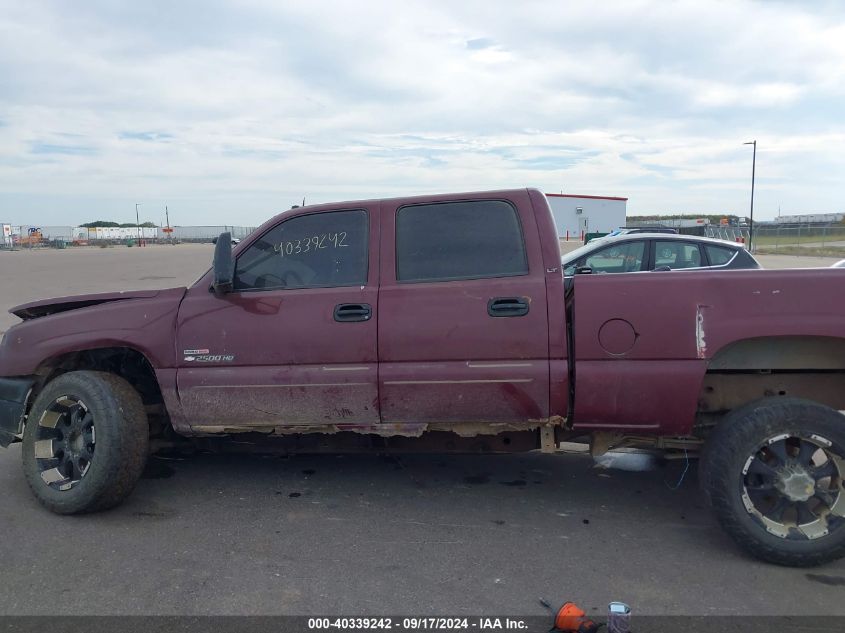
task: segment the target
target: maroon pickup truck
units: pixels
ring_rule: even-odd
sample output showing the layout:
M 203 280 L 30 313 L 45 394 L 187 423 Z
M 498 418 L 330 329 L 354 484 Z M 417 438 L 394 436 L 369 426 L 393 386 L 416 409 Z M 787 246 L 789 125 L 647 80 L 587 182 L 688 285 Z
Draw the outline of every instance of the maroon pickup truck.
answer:
M 702 457 L 698 477 L 721 525 L 745 548 L 763 559 L 787 565 L 814 565 L 845 555 L 845 417 L 845 277 L 837 270 L 647 272 L 609 275 L 582 274 L 565 285 L 556 231 L 547 201 L 538 190 L 519 190 L 349 202 L 292 209 L 270 220 L 233 249 L 226 233 L 217 241 L 213 267 L 190 288 L 77 296 L 22 305 L 11 310 L 24 321 L 9 329 L 0 346 L 0 445 L 21 441 L 25 475 L 38 500 L 54 512 L 73 514 L 109 508 L 127 497 L 139 478 L 151 447 L 184 435 L 202 443 L 239 433 L 273 442 L 283 451 L 350 450 L 555 451 L 563 439 L 589 438 L 594 456 L 617 447 L 649 448 Z

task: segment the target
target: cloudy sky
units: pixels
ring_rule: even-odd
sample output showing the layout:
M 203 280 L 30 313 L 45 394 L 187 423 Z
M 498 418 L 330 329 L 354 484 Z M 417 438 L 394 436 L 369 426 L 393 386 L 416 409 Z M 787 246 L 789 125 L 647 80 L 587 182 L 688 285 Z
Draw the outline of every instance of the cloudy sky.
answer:
M 629 197 L 629 212 L 746 212 L 749 200 L 752 149 L 742 142 L 758 139 L 756 217 L 799 212 L 845 211 L 845 2 L 591 2 L 391 1 L 194 0 L 141 2 L 0 0 L 0 222 L 68 225 L 92 219 L 134 220 L 135 202 L 141 202 L 142 219 L 161 222 L 165 203 L 177 224 L 255 224 L 294 203 L 432 192 L 534 186 L 546 191 Z

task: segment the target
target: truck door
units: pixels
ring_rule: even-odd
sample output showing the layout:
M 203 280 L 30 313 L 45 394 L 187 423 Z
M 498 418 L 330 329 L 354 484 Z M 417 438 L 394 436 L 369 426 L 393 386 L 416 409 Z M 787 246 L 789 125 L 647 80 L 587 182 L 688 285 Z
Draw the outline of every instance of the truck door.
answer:
M 549 347 L 545 280 L 537 228 L 527 192 L 500 198 L 490 194 L 415 203 L 382 202 L 381 270 L 379 336 L 380 398 L 383 423 L 456 425 L 467 422 L 496 423 L 522 422 L 549 416 Z
M 342 423 L 371 424 L 379 422 L 377 374 L 377 251 L 379 224 L 373 208 L 364 207 L 351 209 L 305 210 L 287 217 L 238 250 L 235 267 L 234 291 L 219 297 L 209 291 L 209 276 L 188 291 L 179 310 L 177 341 L 179 394 L 186 418 L 193 427 L 236 427 L 307 426 Z

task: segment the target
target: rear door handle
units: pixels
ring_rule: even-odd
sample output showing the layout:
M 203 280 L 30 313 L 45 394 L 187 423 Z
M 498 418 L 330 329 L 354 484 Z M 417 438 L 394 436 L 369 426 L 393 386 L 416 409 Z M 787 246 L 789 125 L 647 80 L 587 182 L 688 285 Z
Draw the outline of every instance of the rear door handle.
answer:
M 497 297 L 489 300 L 487 306 L 488 315 L 492 317 L 517 317 L 526 315 L 529 311 L 529 299 L 526 297 Z
M 372 310 L 370 304 L 338 304 L 334 309 L 334 320 L 338 322 L 355 322 L 368 321 L 372 315 Z

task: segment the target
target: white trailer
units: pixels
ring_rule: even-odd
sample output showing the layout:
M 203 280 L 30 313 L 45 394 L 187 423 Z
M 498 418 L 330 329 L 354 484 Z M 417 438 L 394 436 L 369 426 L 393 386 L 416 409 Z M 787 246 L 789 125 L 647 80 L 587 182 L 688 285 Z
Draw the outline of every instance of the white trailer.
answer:
M 845 214 L 841 213 L 810 213 L 812 214 L 790 215 L 777 216 L 774 221 L 779 224 L 794 224 L 823 223 L 835 223 L 842 222 Z

